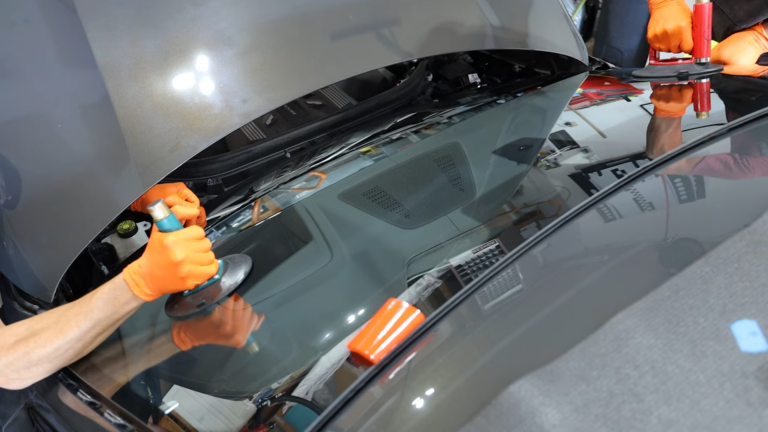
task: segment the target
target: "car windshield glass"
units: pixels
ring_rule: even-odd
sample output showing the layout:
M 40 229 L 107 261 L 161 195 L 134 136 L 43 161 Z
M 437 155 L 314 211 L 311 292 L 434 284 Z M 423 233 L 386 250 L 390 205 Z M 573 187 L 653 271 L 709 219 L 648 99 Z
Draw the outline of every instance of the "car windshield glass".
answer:
M 708 119 L 697 118 L 693 105 L 673 128 L 653 112 L 651 95 L 659 90 L 646 83 L 626 83 L 619 78 L 599 73 L 588 76 L 567 69 L 558 75 L 542 74 L 543 66 L 497 69 L 512 76 L 512 84 L 493 81 L 495 60 L 517 64 L 515 59 L 484 54 L 474 57 L 452 55 L 407 68 L 406 80 L 419 76 L 432 99 L 419 98 L 412 112 L 398 110 L 389 117 L 343 130 L 330 139 L 315 140 L 333 145 L 288 154 L 281 149 L 279 163 L 252 177 L 253 169 L 224 175 L 242 182 L 236 189 L 202 176 L 188 181 L 210 209 L 206 233 L 227 268 L 237 265 L 226 257 L 246 256 L 252 266 L 235 294 L 265 318 L 258 329 L 246 338 L 226 320 L 237 297 L 210 304 L 193 295 L 181 297 L 193 314 L 173 319 L 166 312 L 166 298 L 145 305 L 91 354 L 71 368 L 81 379 L 140 419 L 154 425 L 198 431 L 236 431 L 247 425 L 256 431 L 259 424 L 302 431 L 369 368 L 350 357 L 347 342 L 390 298 L 410 302 L 429 318 L 454 296 L 475 284 L 512 252 L 580 203 L 685 141 L 703 135 L 736 117 L 713 92 Z M 647 181 L 624 203 L 593 214 L 591 223 L 619 241 L 624 224 L 666 213 L 667 198 L 655 195 L 667 189 L 669 203 L 714 202 L 712 193 L 722 181 L 708 172 L 671 172 L 662 180 Z M 543 278 L 560 278 L 554 269 L 573 272 L 573 278 L 588 278 L 621 254 L 620 248 L 589 253 L 590 236 L 574 233 L 560 246 L 547 248 L 547 267 L 506 273 L 515 287 Z M 262 139 L 247 125 L 218 144 L 218 155 L 202 155 L 172 175 L 187 175 L 195 169 L 216 171 L 203 163 L 250 151 L 246 141 Z M 693 254 L 713 247 L 730 233 L 712 231 L 713 238 L 691 243 L 671 226 L 657 243 L 671 244 L 670 272 L 689 263 L 676 257 L 678 246 Z M 521 289 L 492 289 L 480 292 L 471 302 L 489 316 L 513 303 Z M 251 122 L 264 132 L 270 114 Z M 729 152 L 724 143 L 711 152 Z M 648 239 L 655 227 L 638 233 Z M 312 96 L 299 105 L 307 111 Z M 546 58 L 557 63 L 562 57 Z
M 450 309 L 432 320 L 418 337 L 379 367 L 334 407 L 318 430 L 334 431 L 555 430 L 732 430 L 735 425 L 746 430 L 760 428 L 764 420 L 760 403 L 766 396 L 761 377 L 768 345 L 763 332 L 768 321 L 765 287 L 768 222 L 768 152 L 764 150 L 768 127 L 765 114 L 733 130 L 726 129 L 692 149 L 686 148 L 625 183 L 596 200 L 586 203 L 521 252 L 484 280 L 455 297 Z M 712 83 L 716 90 L 729 90 L 715 98 L 726 109 L 720 120 L 734 121 L 768 105 L 764 83 L 750 78 L 717 77 Z M 646 156 L 659 157 L 681 145 L 669 140 L 663 150 L 654 145 L 652 126 L 669 120 L 653 116 Z

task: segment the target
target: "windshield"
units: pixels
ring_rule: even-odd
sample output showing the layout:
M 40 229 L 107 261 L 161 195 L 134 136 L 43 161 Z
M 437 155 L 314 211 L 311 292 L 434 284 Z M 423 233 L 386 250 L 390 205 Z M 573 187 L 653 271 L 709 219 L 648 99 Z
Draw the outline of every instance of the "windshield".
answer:
M 354 395 L 372 403 L 362 410 L 354 403 L 338 420 L 341 430 L 362 430 L 400 409 L 406 430 L 414 422 L 429 431 L 432 416 L 408 417 L 414 407 L 463 425 L 506 386 L 577 344 L 618 312 L 657 287 L 743 228 L 764 211 L 763 200 L 732 192 L 739 182 L 760 182 L 765 172 L 758 133 L 708 146 L 704 155 L 666 166 L 663 176 L 649 176 L 600 204 L 534 246 L 489 284 L 485 277 L 533 237 L 588 198 L 683 144 L 754 110 L 760 95 L 739 79 L 713 78 L 710 110 L 705 119 L 692 106 L 675 123 L 654 113 L 653 102 L 659 94 L 680 88 L 625 82 L 620 78 L 597 72 L 589 76 L 577 75 L 512 93 L 494 94 L 481 85 L 471 103 L 455 104 L 417 114 L 398 113 L 371 132 L 370 124 L 339 134 L 330 152 L 310 163 L 293 164 L 294 174 L 272 177 L 273 167 L 223 199 L 211 193 L 208 233 L 219 259 L 239 253 L 252 259 L 252 268 L 235 293 L 265 319 L 243 349 L 222 344 L 214 317 L 232 302 L 231 298 L 187 320 L 212 337 L 181 352 L 170 335 L 180 323 L 166 315 L 163 300 L 145 305 L 94 352 L 72 368 L 94 388 L 145 422 L 202 431 L 236 430 L 263 425 L 303 430 L 351 387 L 368 368 L 350 358 L 347 343 L 390 297 L 412 303 L 429 318 L 446 312 L 442 305 L 463 297 L 468 311 L 440 331 L 431 331 L 416 346 L 436 346 L 445 360 L 429 360 L 436 368 L 410 384 L 410 364 L 421 356 L 400 355 L 384 379 L 368 389 L 374 396 Z M 515 357 L 523 363 L 496 374 L 496 350 L 517 350 L 516 329 L 534 328 L 550 312 L 561 318 L 546 319 L 559 336 L 543 335 L 547 343 L 524 348 L 532 357 Z M 487 394 L 455 408 L 442 380 L 463 384 L 472 376 L 488 387 Z M 493 333 L 487 323 L 505 324 L 506 342 L 484 347 Z M 589 292 L 608 283 L 624 288 L 610 294 Z M 452 348 L 458 331 L 457 344 L 478 342 L 478 347 Z M 703 226 L 684 218 L 709 217 Z M 414 405 L 393 403 L 405 394 Z M 580 308 L 559 311 L 573 300 Z
M 654 158 L 681 146 L 667 135 L 666 140 L 654 141 L 655 116 L 650 119 L 647 149 L 635 158 L 613 159 L 601 164 L 602 172 L 578 173 L 595 191 L 607 188 L 607 194 L 577 210 L 497 270 L 454 298 L 444 313 L 432 317 L 419 334 L 340 401 L 316 430 L 341 431 L 615 430 L 630 431 L 667 430 L 754 430 L 764 426 L 762 403 L 767 396 L 762 377 L 768 344 L 763 333 L 768 317 L 765 291 L 766 217 L 768 206 L 768 171 L 763 150 L 768 124 L 763 116 L 731 131 L 722 132 L 689 150 L 678 153 L 616 187 L 594 179 L 612 172 L 625 177 Z M 766 105 L 765 83 L 751 78 L 718 77 L 712 81 L 725 108 L 713 122 L 733 121 Z M 489 305 L 486 299 L 493 293 L 509 293 L 500 301 Z M 687 120 L 693 111 L 681 118 L 684 129 Z
M 204 199 L 209 210 L 207 234 L 219 259 L 238 253 L 252 258 L 252 268 L 235 293 L 265 317 L 248 348 L 238 349 L 212 340 L 180 353 L 169 335 L 178 323 L 165 314 L 165 299 L 144 305 L 103 344 L 72 368 L 79 376 L 139 418 L 154 424 L 169 422 L 199 431 L 237 430 L 253 421 L 260 401 L 290 393 L 324 409 L 364 369 L 343 365 L 347 377 L 332 378 L 346 358 L 346 342 L 390 297 L 420 304 L 423 312 L 430 313 L 536 232 L 586 196 L 523 181 L 536 161 L 551 129 L 585 76 L 570 72 L 529 80 L 544 69 L 495 68 L 495 62 L 514 62 L 514 57 L 453 55 L 421 62 L 430 66 L 422 72 L 426 83 L 434 83 L 430 101 L 373 122 L 336 134 L 329 152 L 302 159 L 283 174 L 272 176 L 273 166 L 234 189 L 237 194 L 210 194 Z M 481 245 L 491 245 L 494 252 L 482 265 L 470 267 L 454 260 Z M 213 321 L 226 302 L 187 320 L 218 332 Z M 543 55 L 521 56 L 533 65 Z M 301 417 L 303 405 L 285 415 Z M 270 119 L 268 115 L 255 121 L 261 128 Z M 274 423 L 275 408 L 264 419 Z M 494 77 L 507 77 L 513 81 L 494 81 Z M 414 66 L 410 81 L 421 66 Z M 308 97 L 300 106 L 307 110 Z M 233 149 L 221 155 L 240 153 Z
M 501 374 L 484 396 L 456 409 L 446 398 L 444 419 L 463 424 L 505 386 L 577 343 L 615 314 L 712 249 L 762 213 L 762 201 L 732 192 L 739 182 L 762 182 L 760 140 L 741 138 L 707 147 L 707 157 L 669 165 L 664 174 L 641 181 L 609 201 L 603 201 L 561 231 L 539 242 L 499 276 L 504 283 L 487 283 L 484 278 L 522 245 L 585 200 L 680 145 L 750 112 L 757 93 L 744 90 L 745 97 L 733 99 L 746 85 L 735 79 L 713 78 L 711 104 L 708 118 L 696 114 L 693 106 L 674 124 L 653 113 L 653 96 L 671 90 L 597 73 L 587 77 L 578 75 L 513 93 L 474 95 L 475 102 L 448 106 L 417 116 L 398 113 L 372 135 L 369 125 L 340 134 L 333 151 L 289 176 L 251 178 L 251 185 L 224 199 L 212 195 L 207 233 L 219 258 L 243 253 L 254 265 L 235 293 L 265 318 L 245 348 L 230 347 L 215 336 L 222 330 L 212 321 L 229 300 L 188 320 L 213 336 L 197 346 L 181 352 L 170 335 L 177 322 L 165 314 L 164 300 L 146 304 L 103 344 L 72 368 L 82 379 L 144 422 L 201 431 L 237 430 L 263 425 L 303 430 L 363 375 L 367 368 L 348 356 L 347 342 L 390 297 L 413 304 L 429 318 L 455 297 L 467 296 L 468 313 L 445 329 L 430 333 L 419 341 L 448 356 L 433 372 L 458 385 L 491 359 L 482 353 L 516 349 L 514 339 L 494 346 L 452 348 L 455 330 L 483 344 L 493 332 L 471 328 L 510 319 L 509 328 L 525 329 L 567 300 L 577 301 L 582 309 L 564 311 L 564 318 L 549 319 L 563 333 L 520 359 L 524 363 Z M 437 406 L 424 392 L 445 397 L 444 384 L 421 388 L 422 384 L 440 382 L 430 373 L 414 384 L 422 395 L 405 394 L 415 405 L 391 403 L 402 389 L 379 392 L 379 386 L 408 386 L 409 356 L 400 356 L 384 380 L 373 386 L 370 406 L 345 410 L 342 430 L 358 430 L 388 417 L 389 410 Z M 579 294 L 605 277 L 626 289 L 613 295 Z M 710 216 L 705 235 L 697 235 L 699 225 L 674 218 L 677 211 Z M 728 217 L 713 210 L 740 209 L 728 224 L 717 221 Z M 498 365 L 489 363 L 483 379 L 491 379 Z M 403 425 L 422 423 L 403 414 Z M 286 408 L 287 394 L 300 404 Z M 649 267 L 615 267 L 615 262 Z

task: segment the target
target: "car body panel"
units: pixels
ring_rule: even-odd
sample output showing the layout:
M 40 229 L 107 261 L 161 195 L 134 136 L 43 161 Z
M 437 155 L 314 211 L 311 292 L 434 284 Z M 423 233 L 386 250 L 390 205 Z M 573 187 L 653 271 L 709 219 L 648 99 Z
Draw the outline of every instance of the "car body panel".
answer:
M 38 0 L 33 2 L 9 1 L 0 6 L 3 36 L 0 41 L 4 104 L 0 108 L 0 152 L 18 169 L 21 194 L 17 208 L 5 210 L 4 237 L 14 245 L 13 269 L 3 268 L 25 290 L 39 299 L 50 300 L 64 271 L 88 242 L 136 197 L 204 148 L 249 121 L 297 97 L 353 75 L 398 62 L 442 53 L 487 49 L 527 49 L 560 53 L 586 63 L 586 52 L 558 0 L 515 2 L 488 0 L 340 2 L 187 2 L 183 1 L 112 3 L 89 0 L 66 1 Z M 201 54 L 208 60 L 198 63 Z

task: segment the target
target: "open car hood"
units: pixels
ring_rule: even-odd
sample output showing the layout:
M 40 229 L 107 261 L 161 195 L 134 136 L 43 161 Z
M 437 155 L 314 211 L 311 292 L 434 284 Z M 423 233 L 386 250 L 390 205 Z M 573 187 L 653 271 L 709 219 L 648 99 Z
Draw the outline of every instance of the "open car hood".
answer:
M 207 146 L 249 121 L 293 99 L 340 80 L 393 63 L 444 53 L 488 49 L 527 49 L 560 53 L 587 63 L 585 49 L 558 0 L 471 0 L 289 1 L 260 3 L 244 0 L 227 2 L 170 0 L 160 3 L 148 1 L 119 3 L 90 0 L 10 0 L 0 5 L 0 95 L 0 163 L 7 196 L 2 206 L 2 239 L 5 247 L 0 264 L 0 270 L 24 290 L 40 299 L 51 300 L 62 274 L 87 243 L 139 195 Z

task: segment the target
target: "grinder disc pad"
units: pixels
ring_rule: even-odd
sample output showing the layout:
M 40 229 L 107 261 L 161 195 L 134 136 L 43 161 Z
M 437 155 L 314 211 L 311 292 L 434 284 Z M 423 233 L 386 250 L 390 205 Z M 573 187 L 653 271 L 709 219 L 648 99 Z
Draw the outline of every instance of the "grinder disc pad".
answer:
M 252 267 L 252 260 L 248 255 L 240 254 L 234 254 L 220 259 L 220 265 L 223 269 L 221 278 L 210 285 L 198 290 L 193 290 L 186 293 L 178 293 L 170 296 L 165 305 L 166 314 L 170 317 L 176 319 L 187 318 L 198 314 L 223 299 L 234 291 L 247 277 Z

